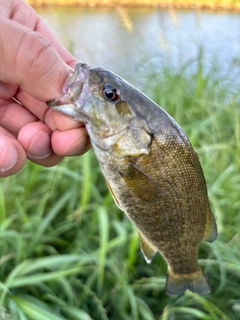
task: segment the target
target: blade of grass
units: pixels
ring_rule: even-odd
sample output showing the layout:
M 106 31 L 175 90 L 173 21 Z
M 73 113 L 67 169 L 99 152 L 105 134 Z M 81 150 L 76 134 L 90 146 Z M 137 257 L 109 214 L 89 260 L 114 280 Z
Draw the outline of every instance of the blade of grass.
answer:
M 103 287 L 104 276 L 104 272 L 106 261 L 107 253 L 108 249 L 109 229 L 108 214 L 106 208 L 102 207 L 99 207 L 98 211 L 97 209 L 99 224 L 99 235 L 100 239 L 99 260 L 99 268 L 98 275 L 99 273 L 98 280 L 98 289 L 100 293 Z
M 59 316 L 50 311 L 45 308 L 39 306 L 25 299 L 19 297 L 15 297 L 14 299 L 21 309 L 30 319 L 45 320 L 67 320 L 66 318 L 62 317 Z

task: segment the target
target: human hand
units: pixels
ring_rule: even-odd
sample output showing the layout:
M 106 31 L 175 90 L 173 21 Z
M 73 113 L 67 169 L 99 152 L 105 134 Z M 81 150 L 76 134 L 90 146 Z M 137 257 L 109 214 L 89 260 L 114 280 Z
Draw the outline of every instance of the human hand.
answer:
M 0 70 L 0 177 L 5 177 L 20 171 L 24 165 L 27 158 L 34 162 L 44 166 L 53 166 L 60 162 L 65 155 L 81 154 L 87 151 L 91 145 L 84 125 L 55 112 L 46 105 L 45 101 L 57 98 L 62 95 L 62 87 L 76 62 L 74 58 L 51 33 L 35 11 L 22 0 L 0 0 L 0 55 L 1 59 Z M 15 101 L 12 97 L 20 101 L 21 105 Z

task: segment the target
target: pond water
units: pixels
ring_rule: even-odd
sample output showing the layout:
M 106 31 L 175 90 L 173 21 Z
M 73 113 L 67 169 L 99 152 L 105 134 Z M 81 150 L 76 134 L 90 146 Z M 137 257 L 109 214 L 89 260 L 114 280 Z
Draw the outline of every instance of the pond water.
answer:
M 146 70 L 150 68 L 159 69 L 164 65 L 168 65 L 173 68 L 197 59 L 200 47 L 203 51 L 204 63 L 206 68 L 217 60 L 223 73 L 228 71 L 233 59 L 240 61 L 240 13 L 203 11 L 150 9 L 100 8 L 53 8 L 42 9 L 38 8 L 38 12 L 52 30 L 77 59 L 94 66 L 100 66 L 112 70 L 136 84 Z M 234 75 L 240 82 L 239 67 Z

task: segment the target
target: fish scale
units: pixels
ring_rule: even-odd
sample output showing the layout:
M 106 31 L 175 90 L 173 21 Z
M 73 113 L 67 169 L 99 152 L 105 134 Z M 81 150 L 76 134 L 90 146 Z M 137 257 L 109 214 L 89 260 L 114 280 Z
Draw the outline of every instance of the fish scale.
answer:
M 216 223 L 209 205 L 205 180 L 199 160 L 188 139 L 176 121 L 161 108 L 145 95 L 115 74 L 102 68 L 93 68 L 83 63 L 78 63 L 69 84 L 64 87 L 64 96 L 47 103 L 50 107 L 81 122 L 85 123 L 96 156 L 110 191 L 118 207 L 125 213 L 138 229 L 142 251 L 148 264 L 158 250 L 168 264 L 168 271 L 166 285 L 166 293 L 170 295 L 177 295 L 182 293 L 187 289 L 202 294 L 210 293 L 210 288 L 198 264 L 197 255 L 199 241 L 214 241 L 217 235 Z

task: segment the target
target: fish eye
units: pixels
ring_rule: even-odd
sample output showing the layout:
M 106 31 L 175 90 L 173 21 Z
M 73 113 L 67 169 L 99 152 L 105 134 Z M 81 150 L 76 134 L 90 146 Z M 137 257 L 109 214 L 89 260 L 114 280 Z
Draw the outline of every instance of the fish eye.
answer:
M 102 89 L 103 95 L 106 99 L 110 101 L 115 102 L 120 100 L 120 95 L 118 94 L 118 90 L 115 88 L 110 84 L 105 84 Z

